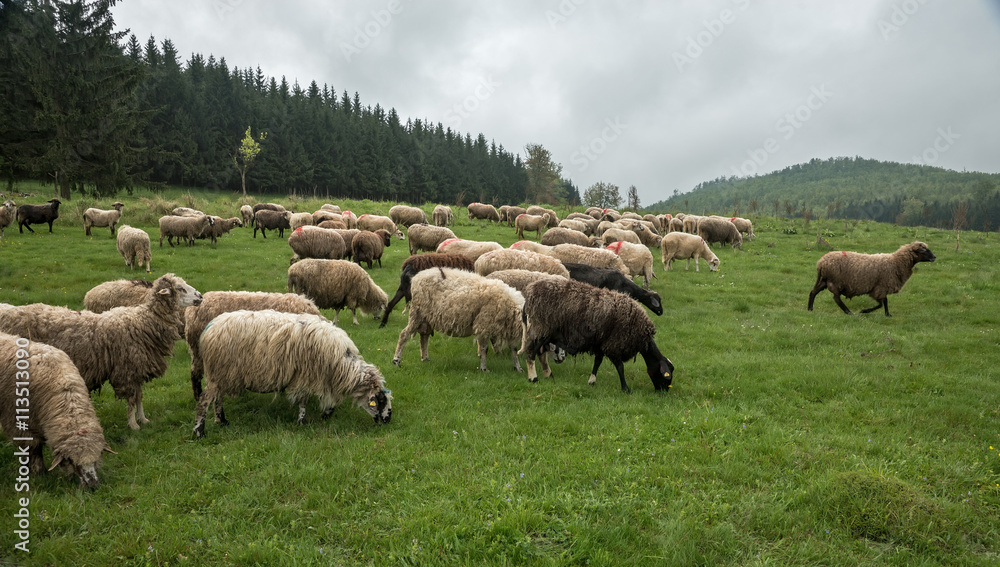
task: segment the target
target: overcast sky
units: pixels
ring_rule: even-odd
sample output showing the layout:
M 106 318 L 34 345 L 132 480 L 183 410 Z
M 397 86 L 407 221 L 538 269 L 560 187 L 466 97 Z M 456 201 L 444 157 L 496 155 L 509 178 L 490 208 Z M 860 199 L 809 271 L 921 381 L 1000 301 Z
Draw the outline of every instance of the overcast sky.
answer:
M 1000 172 L 1000 0 L 849 0 L 836 2 L 739 0 L 687 1 L 510 0 L 506 2 L 381 0 L 363 1 L 282 0 L 124 0 L 113 11 L 118 28 L 129 28 L 141 41 L 171 39 L 186 62 L 192 53 L 225 57 L 230 67 L 260 67 L 266 75 L 297 80 L 304 89 L 311 80 L 360 95 L 363 104 L 395 108 L 402 118 L 423 118 L 474 136 L 480 133 L 523 157 L 525 144 L 541 143 L 582 191 L 599 180 L 638 189 L 643 206 L 720 176 L 765 173 L 814 158 L 856 156 L 909 163 L 925 163 L 956 170 Z

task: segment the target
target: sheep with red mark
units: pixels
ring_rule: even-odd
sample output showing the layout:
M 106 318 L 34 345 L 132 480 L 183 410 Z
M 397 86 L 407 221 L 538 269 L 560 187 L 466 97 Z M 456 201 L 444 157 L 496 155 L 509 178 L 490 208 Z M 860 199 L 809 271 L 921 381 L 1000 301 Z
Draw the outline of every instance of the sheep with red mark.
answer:
M 464 256 L 475 262 L 481 255 L 504 248 L 498 242 L 492 241 L 485 242 L 455 238 L 446 240 L 437 247 L 436 251 L 440 253 L 459 254 Z
M 628 269 L 631 277 L 643 276 L 643 287 L 648 290 L 650 286 L 650 278 L 656 278 L 653 268 L 653 257 L 651 251 L 644 245 L 627 242 L 623 241 L 619 241 L 608 245 L 606 248 L 618 255 Z

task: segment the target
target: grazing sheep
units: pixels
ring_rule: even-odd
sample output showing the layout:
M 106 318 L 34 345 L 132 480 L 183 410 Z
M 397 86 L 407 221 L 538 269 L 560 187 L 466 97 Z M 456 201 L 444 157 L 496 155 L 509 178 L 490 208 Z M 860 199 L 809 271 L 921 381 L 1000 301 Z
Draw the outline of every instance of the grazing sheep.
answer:
M 502 205 L 497 208 L 499 217 L 499 222 L 502 224 L 507 223 L 509 218 L 509 209 L 512 207 L 509 205 Z
M 612 227 L 605 230 L 601 236 L 601 241 L 605 246 L 617 242 L 623 241 L 636 244 L 640 244 L 640 240 L 638 234 L 634 231 L 625 229 Z
M 515 220 L 515 231 L 518 239 L 524 239 L 523 230 L 536 231 L 536 239 L 540 238 L 543 229 L 547 227 L 551 218 L 549 214 L 545 212 L 542 216 L 532 215 L 526 213 L 517 216 Z
M 334 229 L 344 240 L 346 252 L 345 255 L 346 259 L 351 260 L 353 254 L 352 250 L 354 237 L 361 232 L 356 229 Z
M 171 212 L 171 216 L 192 217 L 199 217 L 206 214 L 199 210 L 191 208 L 185 207 L 175 207 Z
M 541 244 L 551 246 L 568 243 L 575 244 L 586 247 L 597 247 L 601 245 L 599 237 L 588 236 L 582 232 L 568 228 L 556 227 L 547 230 L 541 238 Z
M 321 210 L 328 211 L 334 213 L 339 214 L 341 213 L 341 209 L 339 206 L 330 204 L 323 204 L 320 209 Z
M 189 246 L 193 246 L 196 237 L 215 222 L 213 218 L 207 215 L 195 216 L 164 216 L 159 219 L 160 240 L 159 243 L 161 248 L 165 236 L 170 247 L 174 247 L 173 240 L 176 237 L 179 245 L 182 238 L 186 240 Z
M 405 299 L 405 304 L 403 312 L 405 312 L 412 298 L 411 289 L 412 277 L 423 270 L 436 267 L 447 267 L 472 272 L 474 271 L 474 261 L 462 255 L 432 252 L 427 254 L 412 255 L 403 262 L 401 269 L 400 283 L 395 294 L 388 304 L 384 312 L 379 328 L 384 327 L 388 320 L 389 315 L 400 299 Z
M 275 293 L 236 291 L 212 291 L 204 294 L 200 305 L 188 307 L 185 311 L 184 319 L 185 327 L 185 336 L 191 358 L 190 376 L 194 398 L 198 400 L 202 392 L 203 363 L 200 353 L 200 338 L 207 325 L 216 317 L 224 313 L 243 310 L 256 311 L 268 309 L 289 313 L 307 313 L 315 315 L 322 315 L 312 301 L 300 295 L 289 293 Z
M 432 219 L 435 226 L 444 227 L 451 226 L 454 222 L 454 213 L 450 207 L 443 205 L 436 205 L 432 213 Z
M 558 226 L 560 220 L 554 210 L 535 205 L 527 207 L 526 214 L 538 216 L 543 216 L 547 213 L 549 216 L 547 227 L 554 227 Z
M 653 268 L 653 257 L 651 251 L 645 245 L 621 241 L 607 245 L 606 249 L 610 250 L 619 256 L 627 268 L 632 277 L 642 276 L 643 280 L 643 287 L 648 290 L 650 283 L 650 278 L 656 278 Z
M 547 255 L 522 249 L 501 249 L 482 255 L 475 263 L 476 272 L 480 275 L 485 276 L 495 271 L 514 269 L 522 269 L 546 273 L 563 277 L 568 277 L 568 273 L 561 262 Z
M 381 229 L 400 240 L 404 240 L 404 235 L 397 227 L 394 221 L 388 217 L 376 215 L 365 214 L 358 217 L 356 228 L 360 230 L 374 232 Z
M 395 205 L 389 209 L 388 217 L 398 226 L 407 227 L 416 224 L 427 223 L 426 213 L 421 208 L 404 205 Z
M 455 238 L 446 240 L 437 247 L 436 252 L 442 253 L 457 254 L 465 256 L 473 261 L 475 261 L 484 254 L 497 250 L 503 249 L 503 246 L 498 243 L 493 241 L 485 242 Z
M 242 205 L 240 209 L 242 224 L 243 222 L 243 226 L 249 226 L 253 224 L 254 219 L 253 210 L 250 205 Z
M 153 288 L 153 282 L 145 280 L 133 280 L 121 279 L 101 283 L 89 290 L 84 296 L 84 308 L 94 313 L 102 313 L 117 307 L 130 306 L 138 306 L 146 303 Z
M 358 229 L 358 216 L 349 210 L 346 210 L 341 213 L 342 219 L 347 226 L 347 229 L 352 229 L 350 230 Z
M 619 221 L 622 217 L 621 213 L 613 209 L 604 209 L 600 218 L 607 221 L 614 222 Z
M 23 233 L 23 228 L 27 227 L 30 232 L 34 232 L 30 225 L 47 223 L 49 226 L 49 232 L 51 233 L 54 220 L 58 219 L 58 209 L 61 202 L 58 198 L 53 198 L 43 205 L 34 205 L 26 204 L 20 205 L 17 209 L 16 216 L 18 224 L 19 233 Z
M 412 298 L 407 326 L 400 333 L 393 361 L 397 366 L 401 366 L 401 356 L 406 343 L 415 334 L 420 333 L 421 361 L 428 360 L 428 338 L 436 331 L 452 337 L 475 337 L 480 358 L 480 371 L 487 371 L 486 356 L 489 345 L 510 346 L 515 368 L 519 373 L 521 369 L 515 349 L 522 339 L 521 308 L 524 302 L 522 294 L 500 281 L 487 279 L 477 274 L 450 268 L 437 268 L 420 271 L 411 280 Z
M 353 324 L 358 325 L 357 314 L 358 309 L 364 314 L 372 313 L 375 319 L 380 318 L 387 302 L 387 295 L 372 279 L 362 267 L 349 261 L 337 260 L 305 259 L 294 264 L 288 270 L 288 291 L 309 297 L 320 309 L 335 309 L 334 324 L 338 322 L 340 310 L 346 308 L 352 310 Z
M 304 212 L 302 213 L 293 213 L 289 221 L 289 228 L 293 230 L 302 226 L 313 225 L 313 214 Z
M 604 209 L 594 206 L 589 206 L 583 214 L 585 214 L 597 220 L 601 220 L 603 216 Z
M 50 446 L 54 462 L 51 468 L 61 465 L 65 471 L 74 473 L 85 488 L 96 489 L 99 483 L 97 471 L 101 465 L 103 452 L 112 452 L 105 439 L 84 381 L 76 367 L 64 352 L 49 345 L 0 332 L 0 426 L 16 447 L 15 454 L 20 456 L 19 462 L 35 475 L 46 472 L 43 449 L 46 444 Z M 30 401 L 30 414 L 26 403 L 20 411 L 21 400 Z
M 347 226 L 342 219 L 328 219 L 317 223 L 317 226 L 321 228 L 346 230 Z
M 334 230 L 312 226 L 303 226 L 293 230 L 288 240 L 289 245 L 293 252 L 293 256 L 290 260 L 290 265 L 304 258 L 333 259 L 340 259 L 346 256 L 346 245 L 341 235 Z
M 534 283 L 526 287 L 523 320 L 525 325 L 524 340 L 520 352 L 526 355 L 529 381 L 538 381 L 533 359 L 551 344 L 572 355 L 582 352 L 594 353 L 595 361 L 588 383 L 592 385 L 596 383 L 596 374 L 605 356 L 609 358 L 618 372 L 622 391 L 631 392 L 625 380 L 623 362 L 641 354 L 646 364 L 647 372 L 656 390 L 666 390 L 671 387 L 674 368 L 670 360 L 661 354 L 654 340 L 656 327 L 639 304 L 626 295 L 573 280 L 547 280 Z
M 671 232 L 663 237 L 661 244 L 661 259 L 667 271 L 671 270 L 673 260 L 687 259 L 685 270 L 689 270 L 690 260 L 695 258 L 696 272 L 700 272 L 699 259 L 703 258 L 708 261 L 709 269 L 713 272 L 718 270 L 720 263 L 719 258 L 713 253 L 705 240 L 699 236 L 682 232 Z
M 172 356 L 174 342 L 180 338 L 177 330 L 181 322 L 180 309 L 201 303 L 201 294 L 182 279 L 169 273 L 157 279 L 145 303 L 134 307 L 119 307 L 99 314 L 88 311 L 74 311 L 64 307 L 35 304 L 18 307 L 0 304 L 0 330 L 31 338 L 63 350 L 76 365 L 90 390 L 99 389 L 105 381 L 110 382 L 117 398 L 126 398 L 128 405 L 128 426 L 139 430 L 139 422 L 148 423 L 142 407 L 142 383 L 163 375 L 167 368 L 166 356 Z
M 95 208 L 90 208 L 86 209 L 83 215 L 83 222 L 86 236 L 91 236 L 91 227 L 109 227 L 112 235 L 115 235 L 115 227 L 120 220 L 124 204 L 120 202 L 114 202 L 112 210 L 103 210 Z
M 551 255 L 551 251 L 555 247 L 542 244 L 534 241 L 526 240 L 521 240 L 514 243 L 510 246 L 510 249 L 520 250 L 524 250 L 546 255 Z
M 622 220 L 627 219 L 638 220 L 642 220 L 642 216 L 634 212 L 630 211 L 626 211 L 625 213 L 622 213 L 621 218 Z
M 14 201 L 6 200 L 0 208 L 0 238 L 4 237 L 4 232 L 7 226 L 8 226 L 13 222 L 16 217 L 16 205 Z
M 367 363 L 346 333 L 321 316 L 265 310 L 260 311 L 237 311 L 223 314 L 212 320 L 200 337 L 200 347 L 205 368 L 206 388 L 197 403 L 194 432 L 196 439 L 204 436 L 206 414 L 209 406 L 214 404 L 216 417 L 221 425 L 229 424 L 224 415 L 223 401 L 226 396 L 234 396 L 246 390 L 259 393 L 284 392 L 292 403 L 299 406 L 298 424 L 304 425 L 308 398 L 317 396 L 324 420 L 329 417 L 340 402 L 347 398 L 366 411 L 378 425 L 390 423 L 392 397 L 378 368 Z
M 252 208 L 253 216 L 256 217 L 256 213 L 261 210 L 267 210 L 279 212 L 283 212 L 286 210 L 282 205 L 274 203 L 257 203 Z
M 468 206 L 469 220 L 480 219 L 485 219 L 494 222 L 500 222 L 499 213 L 493 205 L 480 203 L 470 203 Z
M 562 262 L 571 262 L 582 263 L 597 267 L 607 267 L 614 268 L 618 270 L 628 277 L 631 275 L 627 267 L 618 255 L 608 250 L 597 248 L 589 248 L 571 244 L 562 244 L 554 247 L 550 255 L 558 260 Z
M 318 225 L 322 222 L 328 220 L 335 220 L 343 223 L 343 218 L 341 214 L 321 209 L 312 213 L 312 225 Z M 344 226 L 346 229 L 346 224 Z
M 639 243 L 651 248 L 657 248 L 661 246 L 661 237 L 657 231 L 645 229 L 643 227 L 637 227 L 634 231 L 639 239 Z
M 127 267 L 134 270 L 137 263 L 140 267 L 145 263 L 147 273 L 150 273 L 151 251 L 151 244 L 149 236 L 145 231 L 126 225 L 122 225 L 117 232 L 116 242 L 118 251 L 125 261 Z
M 702 218 L 707 218 L 702 216 L 694 215 L 685 215 L 683 219 L 683 231 L 692 234 L 698 234 L 698 226 Z
M 675 217 L 671 219 L 670 218 L 668 232 L 684 232 L 684 219 L 679 217 Z
M 412 255 L 422 251 L 434 252 L 443 241 L 457 238 L 452 230 L 443 226 L 435 226 L 424 224 L 415 224 L 410 226 L 408 230 L 409 245 L 409 253 Z
M 733 223 L 726 219 L 710 217 L 702 217 L 698 222 L 697 235 L 704 239 L 710 245 L 716 242 L 724 244 L 729 244 L 734 249 L 742 246 L 742 236 L 739 231 Z
M 833 294 L 836 304 L 847 314 L 852 314 L 841 298 L 841 294 L 849 298 L 861 295 L 867 295 L 878 302 L 875 306 L 862 310 L 862 313 L 869 313 L 883 306 L 886 317 L 890 317 L 886 295 L 897 293 L 901 290 L 912 274 L 916 263 L 936 261 L 936 257 L 923 242 L 916 241 L 900 247 L 896 252 L 889 254 L 865 254 L 843 251 L 835 251 L 824 254 L 817 263 L 817 281 L 809 296 L 808 310 L 812 312 L 815 296 L 826 288 Z
M 210 226 L 204 227 L 202 231 L 197 237 L 199 239 L 210 239 L 212 245 L 217 243 L 218 238 L 230 232 L 233 227 L 243 227 L 242 220 L 237 217 L 233 217 L 226 219 L 216 216 L 211 216 L 213 222 Z
M 522 207 L 516 206 L 508 206 L 507 211 L 507 215 L 505 221 L 508 226 L 513 227 L 515 223 L 516 217 L 522 214 L 526 214 L 527 209 Z
M 661 232 L 663 230 L 663 226 L 661 220 L 658 216 L 651 214 L 643 215 L 642 219 L 650 223 L 654 227 L 657 232 Z
M 506 269 L 492 272 L 485 277 L 489 279 L 496 279 L 501 281 L 513 288 L 521 292 L 530 284 L 543 279 L 556 278 L 561 277 L 555 275 L 542 272 L 520 269 Z
M 573 262 L 564 262 L 563 264 L 569 272 L 570 278 L 579 281 L 601 288 L 619 292 L 628 295 L 648 308 L 657 315 L 662 315 L 663 309 L 661 298 L 655 291 L 643 289 L 633 281 L 614 268 L 601 268 Z
M 384 252 L 384 248 L 390 246 L 391 240 L 390 233 L 384 229 L 378 229 L 373 232 L 366 230 L 361 230 L 354 238 L 352 242 L 352 253 L 353 261 L 359 265 L 363 262 L 367 263 L 369 269 L 371 269 L 374 261 L 377 261 L 380 268 L 382 267 L 381 258 Z
M 566 228 L 578 231 L 590 235 L 593 231 L 589 223 L 579 219 L 563 219 L 557 226 L 562 228 Z M 595 229 L 596 225 L 594 225 Z
M 729 219 L 736 227 L 740 232 L 746 235 L 747 240 L 753 240 L 755 236 L 752 223 L 749 219 L 738 217 L 733 217 Z
M 256 212 L 254 218 L 254 232 L 253 236 L 255 239 L 258 229 L 266 240 L 266 230 L 278 230 L 279 236 L 283 238 L 283 233 L 284 229 L 290 229 L 291 218 L 293 213 L 289 211 L 275 211 L 267 209 L 261 209 Z

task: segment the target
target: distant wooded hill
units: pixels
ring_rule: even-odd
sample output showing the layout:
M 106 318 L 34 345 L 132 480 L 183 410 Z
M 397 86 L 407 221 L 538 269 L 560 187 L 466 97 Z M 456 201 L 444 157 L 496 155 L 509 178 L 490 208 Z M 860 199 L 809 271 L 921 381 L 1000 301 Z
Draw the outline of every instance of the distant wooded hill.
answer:
M 855 157 L 840 157 L 824 160 L 816 159 L 765 175 L 746 178 L 730 177 L 704 182 L 688 193 L 678 194 L 645 208 L 652 212 L 680 212 L 726 214 L 768 214 L 791 217 L 867 219 L 904 225 L 920 225 L 953 228 L 957 221 L 965 228 L 988 231 L 1000 227 L 1000 174 L 955 171 L 929 166 L 880 161 Z

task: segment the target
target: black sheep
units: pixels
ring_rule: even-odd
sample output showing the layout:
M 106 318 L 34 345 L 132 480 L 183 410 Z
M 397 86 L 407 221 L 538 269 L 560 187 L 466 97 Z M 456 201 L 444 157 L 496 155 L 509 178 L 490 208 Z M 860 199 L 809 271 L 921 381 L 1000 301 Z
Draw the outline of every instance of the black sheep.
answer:
M 386 326 L 389 315 L 399 300 L 405 298 L 407 306 L 412 298 L 411 291 L 411 278 L 421 271 L 433 267 L 447 267 L 460 269 L 472 272 L 474 268 L 474 261 L 463 255 L 442 253 L 428 253 L 410 256 L 402 265 L 400 283 L 395 295 L 386 306 L 379 328 Z
M 651 290 L 647 291 L 617 270 L 612 268 L 595 267 L 586 264 L 562 262 L 569 272 L 571 279 L 589 284 L 593 286 L 626 294 L 647 307 L 657 315 L 662 315 L 663 309 L 660 297 L 656 292 Z
M 58 218 L 58 209 L 61 202 L 58 198 L 53 198 L 43 205 L 31 205 L 27 204 L 19 206 L 17 210 L 17 217 L 19 233 L 23 233 L 23 228 L 27 227 L 30 232 L 34 232 L 29 225 L 47 223 L 49 226 L 49 231 L 51 234 L 54 220 Z

